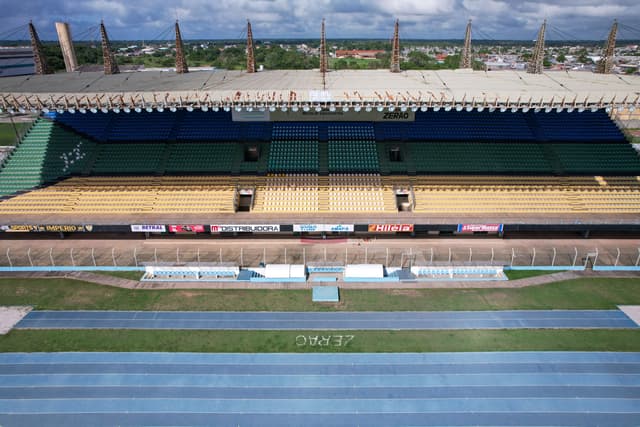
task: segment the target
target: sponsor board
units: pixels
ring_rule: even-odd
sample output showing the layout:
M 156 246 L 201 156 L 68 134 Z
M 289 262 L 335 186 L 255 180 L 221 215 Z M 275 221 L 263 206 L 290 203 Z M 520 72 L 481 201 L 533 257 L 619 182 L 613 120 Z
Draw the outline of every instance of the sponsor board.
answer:
M 358 113 L 352 107 L 346 112 L 341 107 L 336 107 L 335 111 L 324 109 L 317 111 L 313 107 L 306 111 L 300 106 L 297 112 L 290 109 L 286 111 L 277 110 L 270 113 L 261 119 L 256 115 L 250 120 L 247 118 L 239 119 L 240 115 L 245 113 L 238 113 L 238 119 L 233 118 L 234 121 L 257 121 L 286 122 L 293 121 L 304 122 L 311 121 L 316 122 L 320 121 L 339 122 L 411 122 L 415 121 L 415 113 L 409 109 L 405 111 L 396 110 L 392 112 L 388 111 L 378 111 L 374 109 L 371 111 L 366 111 L 363 107 Z
M 165 225 L 151 224 L 146 224 L 142 225 L 131 225 L 130 227 L 132 232 L 166 232 L 166 228 Z
M 280 232 L 280 225 L 276 224 L 223 224 L 221 225 L 210 225 L 211 233 L 235 232 L 260 233 L 267 233 Z
M 204 225 L 169 225 L 168 228 L 169 232 L 174 233 L 202 233 L 206 230 L 204 230 Z
M 266 122 L 270 121 L 270 112 L 267 108 L 263 111 L 258 110 L 258 109 L 250 111 L 245 110 L 237 111 L 234 108 L 232 111 L 232 122 Z
M 499 233 L 503 231 L 503 224 L 458 224 L 457 231 L 462 233 L 467 232 L 497 232 Z
M 414 232 L 414 224 L 369 224 L 368 229 L 369 232 Z
M 93 225 L 85 225 L 61 224 L 59 225 L 4 225 L 0 226 L 0 231 L 5 232 L 89 232 L 93 231 Z
M 354 232 L 354 224 L 293 224 L 293 232 Z

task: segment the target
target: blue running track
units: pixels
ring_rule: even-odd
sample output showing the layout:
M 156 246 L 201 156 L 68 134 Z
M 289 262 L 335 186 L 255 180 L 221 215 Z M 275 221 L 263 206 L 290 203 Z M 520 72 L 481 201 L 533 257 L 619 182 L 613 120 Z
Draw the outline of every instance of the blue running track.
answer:
M 383 312 L 161 312 L 139 311 L 32 311 L 16 325 L 18 329 L 188 329 L 213 330 L 387 330 L 474 329 L 562 328 L 638 328 L 637 324 L 619 310 L 534 310 L 523 311 Z
M 200 354 L 178 353 L 0 353 L 0 426 L 130 426 L 135 425 L 178 426 L 353 426 L 638 426 L 640 422 L 640 353 L 538 352 L 489 353 L 319 354 Z

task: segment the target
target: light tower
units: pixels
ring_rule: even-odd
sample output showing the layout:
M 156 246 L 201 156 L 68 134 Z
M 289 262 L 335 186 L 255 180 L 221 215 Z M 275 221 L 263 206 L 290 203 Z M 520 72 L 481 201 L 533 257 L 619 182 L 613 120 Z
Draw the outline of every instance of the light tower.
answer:
M 392 44 L 392 50 L 390 70 L 393 73 L 400 73 L 400 55 L 399 32 L 399 21 L 400 20 L 396 19 L 393 39 Z
M 184 54 L 184 49 L 179 26 L 177 19 L 175 25 L 176 45 L 176 73 L 181 74 L 189 72 L 188 68 Z
M 247 20 L 247 53 L 246 51 L 247 57 L 247 73 L 255 73 L 256 69 L 255 65 L 254 50 L 252 30 L 251 25 L 249 20 Z
M 603 74 L 610 74 L 613 66 L 614 53 L 618 24 L 616 19 L 614 22 L 610 31 L 604 53 L 602 58 L 597 64 L 595 72 Z
M 47 64 L 45 56 L 42 49 L 42 45 L 35 28 L 31 21 L 29 24 L 29 30 L 32 48 L 34 56 L 35 70 L 37 75 L 51 74 L 53 70 L 50 70 Z
M 103 60 L 104 66 L 104 71 L 105 75 L 118 74 L 120 71 L 111 48 L 110 42 L 103 21 L 101 21 L 100 30 L 102 41 Z
M 530 61 L 527 67 L 527 73 L 536 74 L 541 74 L 543 70 L 544 49 L 545 39 L 546 23 L 545 19 L 539 31 L 535 47 Z
M 465 69 L 472 68 L 471 49 L 471 26 L 473 21 L 469 20 L 466 29 L 464 43 L 459 66 L 460 69 Z

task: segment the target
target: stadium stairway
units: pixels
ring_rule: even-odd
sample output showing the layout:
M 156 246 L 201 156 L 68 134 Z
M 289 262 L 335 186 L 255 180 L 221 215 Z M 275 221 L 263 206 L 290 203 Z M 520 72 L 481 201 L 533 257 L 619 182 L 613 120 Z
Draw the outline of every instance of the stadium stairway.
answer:
M 328 153 L 329 149 L 328 144 L 330 143 L 326 142 L 319 142 L 318 149 L 318 168 L 319 174 L 325 176 L 329 174 L 329 155 Z

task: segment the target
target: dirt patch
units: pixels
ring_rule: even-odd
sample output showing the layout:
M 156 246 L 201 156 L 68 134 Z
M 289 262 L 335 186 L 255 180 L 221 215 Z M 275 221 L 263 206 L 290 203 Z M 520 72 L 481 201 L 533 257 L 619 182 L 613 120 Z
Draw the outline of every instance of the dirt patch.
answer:
M 421 293 L 417 290 L 413 289 L 390 289 L 392 290 L 387 290 L 384 292 L 393 295 L 398 295 L 412 297 L 420 297 Z
M 182 291 L 177 294 L 181 297 L 189 298 L 193 298 L 197 297 L 202 296 L 201 292 Z

